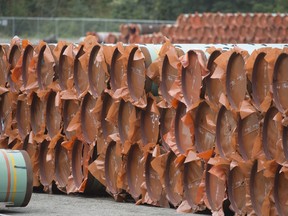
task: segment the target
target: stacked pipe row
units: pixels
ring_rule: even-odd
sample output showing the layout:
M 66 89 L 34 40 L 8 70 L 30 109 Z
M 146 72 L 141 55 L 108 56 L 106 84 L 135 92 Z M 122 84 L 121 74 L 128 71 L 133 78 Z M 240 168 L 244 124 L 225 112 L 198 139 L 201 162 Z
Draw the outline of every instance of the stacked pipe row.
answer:
M 42 42 L 34 46 L 26 40 L 13 39 L 9 45 L 1 45 L 1 148 L 26 149 L 32 159 L 34 175 L 34 186 L 43 185 L 48 191 L 53 184 L 65 193 L 101 191 L 102 184 L 117 201 L 125 200 L 131 195 L 138 204 L 143 203 L 165 207 L 172 205 L 182 212 L 199 211 L 207 208 L 216 213 L 222 213 L 224 200 L 228 199 L 234 212 L 240 215 L 252 213 L 261 214 L 287 214 L 287 190 L 285 186 L 287 182 L 287 122 L 286 111 L 288 107 L 286 96 L 288 78 L 285 72 L 287 67 L 288 53 L 284 45 L 279 44 L 261 45 L 195 45 L 190 44 L 174 45 L 168 40 L 162 45 L 99 45 L 94 36 L 89 36 L 79 45 L 60 42 L 56 45 Z
M 143 43 L 154 43 L 161 40 L 161 34 L 169 38 L 173 43 L 287 43 L 287 39 L 286 37 L 288 29 L 288 18 L 287 14 L 254 13 L 253 14 L 247 13 L 246 14 L 240 13 L 204 13 L 200 14 L 197 13 L 193 14 L 183 14 L 179 15 L 174 25 L 163 25 L 159 33 L 156 33 L 143 35 L 138 39 Z
M 157 24 L 122 24 L 119 29 L 121 34 L 119 38 L 121 42 L 126 43 L 137 43 L 141 42 L 140 39 L 140 35 L 142 35 L 151 34 L 155 32 L 159 32 L 160 30 L 161 25 Z

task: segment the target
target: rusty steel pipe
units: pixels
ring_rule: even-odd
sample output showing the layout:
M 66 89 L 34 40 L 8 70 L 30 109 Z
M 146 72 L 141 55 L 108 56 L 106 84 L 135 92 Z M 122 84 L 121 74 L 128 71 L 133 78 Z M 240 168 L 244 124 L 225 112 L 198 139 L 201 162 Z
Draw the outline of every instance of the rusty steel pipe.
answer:
M 62 118 L 60 101 L 60 97 L 56 92 L 52 91 L 49 94 L 47 101 L 46 108 L 46 127 L 49 135 L 51 139 L 58 134 L 62 127 Z
M 52 51 L 55 47 L 54 45 L 50 44 L 49 45 L 43 42 L 39 44 L 37 48 L 34 49 L 38 51 L 38 55 L 36 68 L 38 85 L 41 90 L 46 89 L 54 80 L 55 76 L 55 72 L 54 68 L 55 64 L 54 56 L 52 55 Z
M 75 185 L 78 189 L 81 187 L 83 180 L 87 177 L 88 173 L 88 165 L 89 159 L 88 155 L 89 147 L 87 143 L 81 141 L 76 139 L 73 144 L 72 155 L 72 170 L 73 180 Z
M 85 141 L 90 144 L 91 143 L 95 140 L 96 136 L 96 132 L 95 134 L 97 124 L 97 120 L 95 115 L 92 111 L 93 108 L 95 107 L 96 101 L 90 93 L 87 93 L 84 97 L 81 106 L 81 128 Z
M 0 47 L 0 78 L 1 76 L 0 81 L 0 86 L 5 86 L 6 82 L 7 75 L 6 70 L 8 62 L 7 52 L 5 48 L 6 47 L 8 46 L 9 49 L 9 45 L 7 45 L 1 44 Z
M 141 191 L 141 186 L 145 180 L 144 178 L 145 162 L 146 161 L 142 160 L 143 156 L 143 151 L 142 151 L 140 146 L 136 144 L 133 144 L 130 148 L 127 158 L 127 172 L 126 170 L 127 175 L 127 179 L 129 190 L 129 192 L 136 201 L 140 198 L 142 190 Z
M 88 78 L 86 69 L 82 67 L 80 60 L 80 59 L 84 54 L 85 53 L 83 49 L 84 49 L 83 45 L 79 45 L 80 47 L 75 57 L 73 67 L 73 76 L 75 87 L 76 90 L 78 95 L 81 95 L 88 87 Z
M 121 57 L 122 55 L 118 49 L 119 48 L 116 48 L 113 53 L 111 63 L 110 78 L 110 82 L 111 88 L 114 92 L 118 89 L 121 88 L 121 81 L 124 74 L 125 73 L 127 73 L 126 69 L 124 66 L 123 58 L 121 61 Z
M 252 159 L 252 151 L 256 141 L 257 143 L 257 137 L 259 137 L 261 133 L 261 123 L 260 123 L 263 117 L 257 112 L 251 114 L 243 119 L 239 118 L 237 129 L 238 127 L 238 138 L 237 138 L 239 146 L 239 152 L 244 160 L 248 161 L 248 160 Z
M 176 155 L 171 151 L 168 156 L 166 163 L 164 176 L 165 176 L 164 180 L 165 184 L 165 188 L 167 196 L 166 196 L 169 202 L 175 207 L 177 207 L 181 202 L 183 198 L 181 193 L 180 195 L 179 193 L 179 188 L 177 191 L 177 183 L 183 181 L 183 165 L 176 167 L 175 161 L 176 157 Z
M 26 46 L 23 53 L 23 57 L 22 70 L 22 79 L 24 87 L 26 87 L 28 82 L 30 73 L 32 73 L 29 71 L 31 60 L 32 62 L 33 57 L 34 47 L 30 44 Z
M 286 195 L 287 197 L 287 186 L 286 188 L 287 182 L 286 171 L 284 172 L 280 172 L 282 167 L 281 165 L 278 165 L 275 175 L 274 186 L 274 195 L 276 210 L 277 208 L 277 213 L 282 216 L 287 215 L 288 213 L 287 203 L 285 201 L 287 200 Z
M 204 194 L 201 190 L 201 183 L 204 177 L 205 170 L 205 166 L 203 162 L 200 160 L 195 160 L 184 164 L 183 184 L 184 190 L 184 194 L 189 204 L 192 208 L 197 208 L 198 205 L 202 204 L 200 199 L 203 199 Z
M 267 159 L 267 160 L 278 159 L 279 156 L 277 152 L 278 152 L 277 147 L 278 149 L 278 142 L 281 141 L 282 137 L 281 130 L 282 132 L 282 124 L 275 119 L 274 119 L 278 112 L 277 108 L 275 107 L 270 107 L 266 114 L 265 114 L 262 134 L 263 150 Z
M 46 111 L 45 113 L 46 107 L 46 101 L 39 98 L 36 93 L 33 93 L 32 97 L 32 101 L 30 109 L 31 127 L 34 134 L 43 133 L 45 132 L 45 123 L 46 125 L 45 119 Z
M 117 194 L 122 190 L 117 186 L 118 172 L 120 171 L 121 167 L 122 159 L 120 154 L 117 154 L 117 151 L 116 142 L 113 141 L 109 143 L 105 154 L 105 177 L 107 185 L 108 190 L 113 194 Z
M 63 117 L 63 129 L 65 134 L 68 139 L 70 139 L 77 133 L 73 130 L 74 131 L 69 131 L 68 128 L 70 123 L 77 113 L 81 108 L 80 106 L 80 102 L 77 100 L 63 100 L 63 109 L 62 113 Z
M 211 79 L 211 77 L 213 74 L 217 66 L 214 61 L 217 57 L 221 55 L 221 51 L 217 50 L 215 50 L 210 56 L 208 60 L 207 67 L 210 73 L 206 80 L 206 87 L 205 91 L 208 97 L 210 102 L 212 103 L 217 107 L 221 106 L 219 102 L 220 96 L 223 91 L 221 83 L 219 79 Z
M 222 209 L 222 205 L 226 195 L 226 189 L 225 191 L 226 186 L 226 182 L 225 178 L 227 178 L 227 172 L 229 169 L 229 165 L 226 164 L 220 165 L 221 172 L 224 177 L 220 178 L 214 174 L 210 173 L 213 168 L 213 165 L 208 164 L 206 168 L 205 175 L 205 184 L 207 199 L 210 206 L 209 207 L 211 210 L 216 212 Z
M 139 115 L 139 112 L 136 107 L 131 104 L 130 102 L 126 102 L 123 100 L 121 100 L 119 108 L 118 117 L 118 123 L 119 135 L 122 143 L 125 143 L 125 141 L 130 139 L 134 140 L 136 138 L 137 140 L 137 137 L 132 136 L 133 134 L 131 133 L 136 133 L 139 128 L 135 124 L 131 123 L 136 120 Z
M 41 143 L 40 142 L 39 159 L 39 169 L 40 181 L 42 185 L 47 187 L 51 185 L 54 179 L 55 165 L 55 154 L 53 150 L 51 149 L 49 149 L 49 141 L 45 140 Z
M 142 110 L 141 113 L 141 127 L 140 125 L 141 133 L 141 139 L 144 145 L 146 145 L 150 143 L 157 143 L 159 138 L 159 126 L 160 122 L 159 121 L 160 117 L 160 113 L 156 113 L 158 112 L 155 110 L 153 110 L 153 105 L 155 102 L 152 98 L 148 98 L 148 100 L 146 110 Z
M 250 175 L 249 188 L 251 200 L 252 205 L 253 209 L 257 215 L 261 215 L 265 212 L 262 211 L 262 207 L 264 199 L 267 199 L 267 196 L 270 196 L 271 191 L 273 190 L 273 186 L 275 173 L 270 177 L 265 176 L 264 174 L 265 170 L 258 170 L 259 162 L 260 161 L 255 160 L 252 167 Z
M 133 100 L 136 101 L 140 99 L 143 94 L 145 87 L 146 73 L 145 75 L 146 70 L 145 65 L 145 58 L 134 60 L 134 56 L 137 51 L 140 48 L 136 47 L 131 50 L 131 51 L 128 58 L 127 71 L 127 79 L 128 89 Z
M 229 110 L 228 110 L 223 106 L 222 106 L 218 113 L 216 125 L 216 146 L 222 158 L 229 158 L 230 154 L 235 153 L 238 149 L 236 144 L 236 140 L 238 120 L 239 119 L 238 115 Z
M 287 53 L 283 53 L 278 56 L 278 57 L 275 64 L 273 75 L 273 98 L 276 106 L 281 113 L 285 113 L 288 108 L 288 101 L 286 98 L 288 91 L 287 92 L 288 84 L 288 77 L 286 73 L 288 64 L 288 55 Z
M 104 138 L 104 139 L 108 139 L 108 136 L 118 131 L 118 128 L 113 124 L 106 119 L 110 108 L 111 108 L 112 104 L 116 102 L 112 99 L 112 97 L 107 93 L 105 93 L 102 95 L 103 99 L 103 105 L 101 111 L 101 117 L 100 121 L 103 134 Z
M 186 113 L 186 106 L 182 103 L 178 103 L 175 116 L 175 138 L 177 147 L 180 153 L 182 154 L 186 153 L 187 150 L 191 149 L 194 143 L 194 138 L 193 140 L 194 133 L 193 129 L 194 125 L 194 120 L 193 122 L 192 116 L 190 112 Z M 185 120 L 182 118 L 185 117 Z
M 166 152 L 170 151 L 170 147 L 169 146 L 165 141 L 164 137 L 170 130 L 172 124 L 175 117 L 176 113 L 175 109 L 171 108 L 165 108 L 167 109 L 162 109 L 160 119 L 160 130 L 161 144 L 165 150 Z
M 107 78 L 106 75 L 105 71 L 107 67 L 105 61 L 100 62 L 98 61 L 97 60 L 97 56 L 101 47 L 98 45 L 97 45 L 93 47 L 90 53 L 89 61 L 88 66 L 88 73 L 89 87 L 94 97 L 99 97 L 106 87 L 107 86 L 106 81 Z
M 60 53 L 59 61 L 58 72 L 59 84 L 62 90 L 64 90 L 68 88 L 67 85 L 67 80 L 72 77 L 71 76 L 73 72 L 73 66 L 72 62 L 69 62 L 69 58 L 66 53 L 66 56 L 65 53 L 67 52 L 65 52 L 68 47 L 67 45 L 64 45 L 61 50 Z
M 145 162 L 145 168 L 144 173 L 145 181 L 147 189 L 148 194 L 150 198 L 154 201 L 158 201 L 161 199 L 162 193 L 162 186 L 159 175 L 158 174 L 153 168 L 151 164 L 153 157 L 151 153 L 149 153 Z
M 30 119 L 30 107 L 27 102 L 27 98 L 25 98 L 23 99 L 18 97 L 17 103 L 16 114 L 17 128 L 18 126 L 19 133 L 22 139 L 24 140 L 27 135 L 28 134 L 29 134 L 31 130 Z
M 16 92 L 19 90 L 17 88 L 11 77 L 11 72 L 16 66 L 21 56 L 22 49 L 19 43 L 17 42 L 16 41 L 13 45 L 13 46 L 10 47 L 8 57 L 8 61 L 10 65 L 8 70 L 6 76 L 5 76 L 7 80 L 5 81 L 9 83 L 11 90 L 11 91 Z
M 199 104 L 199 105 L 196 111 L 195 116 L 195 146 L 197 151 L 200 152 L 204 152 L 213 149 L 215 145 L 216 137 L 216 127 L 217 113 L 213 110 L 210 107 L 205 101 L 204 101 Z

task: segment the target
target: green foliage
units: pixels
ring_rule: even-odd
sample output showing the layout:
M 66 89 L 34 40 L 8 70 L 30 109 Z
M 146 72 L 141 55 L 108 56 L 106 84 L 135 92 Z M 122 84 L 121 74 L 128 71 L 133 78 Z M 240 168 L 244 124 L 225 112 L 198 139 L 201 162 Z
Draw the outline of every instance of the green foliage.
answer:
M 88 17 L 111 18 L 140 19 L 154 19 L 175 20 L 180 13 L 209 12 L 279 12 L 283 13 L 288 12 L 288 0 L 202 0 L 180 0 L 176 1 L 162 0 L 84 0 L 0 0 L 0 16 L 13 16 L 66 17 Z

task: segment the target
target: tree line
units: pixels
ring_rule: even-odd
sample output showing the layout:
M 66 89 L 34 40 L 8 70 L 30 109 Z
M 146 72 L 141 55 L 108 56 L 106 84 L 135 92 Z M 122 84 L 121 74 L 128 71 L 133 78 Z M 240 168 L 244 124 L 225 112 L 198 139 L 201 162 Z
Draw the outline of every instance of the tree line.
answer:
M 88 17 L 107 18 L 140 19 L 163 20 L 175 20 L 179 14 L 183 13 L 206 12 L 253 12 L 288 13 L 288 0 L 170 0 L 172 1 L 166 0 L 0 0 L 0 16 L 25 16 L 34 17 Z

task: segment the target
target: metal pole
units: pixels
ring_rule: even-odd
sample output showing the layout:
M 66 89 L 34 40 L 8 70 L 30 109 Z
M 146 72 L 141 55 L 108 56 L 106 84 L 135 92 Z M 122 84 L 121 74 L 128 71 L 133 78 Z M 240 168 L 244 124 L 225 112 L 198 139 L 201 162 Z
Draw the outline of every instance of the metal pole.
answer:
M 59 37 L 58 32 L 58 18 L 55 18 L 55 36 L 58 41 L 58 35 Z
M 14 37 L 15 33 L 15 19 L 13 16 L 12 23 L 12 37 Z
M 86 35 L 85 32 L 85 24 L 83 19 L 80 20 L 82 20 L 81 25 L 82 32 L 82 36 Z
M 37 36 L 39 40 L 40 38 L 40 33 L 39 29 L 40 25 L 39 22 L 39 17 L 37 17 Z

